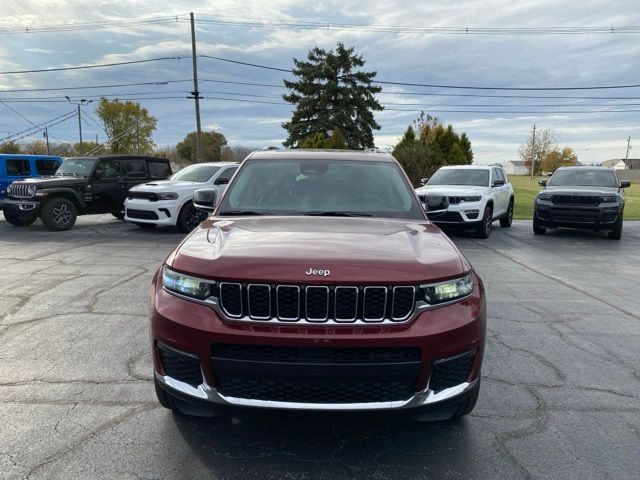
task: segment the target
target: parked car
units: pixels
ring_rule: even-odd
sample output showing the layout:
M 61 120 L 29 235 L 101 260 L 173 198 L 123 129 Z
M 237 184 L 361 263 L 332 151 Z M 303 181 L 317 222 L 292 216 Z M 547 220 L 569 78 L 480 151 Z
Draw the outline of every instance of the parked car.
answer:
M 622 233 L 624 208 L 625 204 L 623 189 L 630 186 L 630 181 L 619 181 L 614 169 L 599 167 L 581 167 L 562 167 L 557 169 L 549 180 L 539 180 L 539 184 L 545 188 L 536 196 L 534 203 L 533 229 L 535 234 L 544 234 L 547 228 L 564 227 L 607 231 L 610 239 L 620 240 Z
M 111 213 L 118 218 L 124 218 L 123 204 L 129 188 L 152 179 L 164 179 L 171 175 L 171 167 L 168 159 L 139 156 L 105 156 L 103 157 L 73 157 L 65 159 L 52 177 L 29 179 L 13 182 L 7 189 L 7 199 L 5 203 L 5 217 L 8 222 L 16 226 L 31 225 L 39 216 L 47 228 L 56 231 L 68 230 L 74 225 L 78 215 Z
M 159 225 L 176 226 L 179 231 L 185 233 L 190 232 L 206 218 L 206 214 L 196 209 L 193 205 L 193 194 L 197 189 L 208 188 L 215 189 L 219 199 L 230 179 L 238 168 L 239 163 L 223 162 L 216 162 L 191 165 L 177 172 L 167 180 L 151 182 L 134 187 L 129 191 L 125 204 L 125 220 L 132 222 L 142 228 L 153 228 Z
M 6 196 L 6 189 L 10 183 L 14 181 L 29 178 L 53 175 L 58 167 L 62 162 L 62 158 L 58 156 L 40 155 L 2 154 L 0 154 L 0 210 L 2 207 L 2 203 Z
M 473 409 L 478 397 L 486 327 L 485 293 L 481 279 L 448 237 L 428 220 L 408 179 L 395 159 L 388 153 L 299 150 L 254 151 L 242 163 L 219 202 L 215 189 L 196 190 L 193 204 L 213 214 L 171 252 L 153 278 L 150 311 L 155 384 L 158 400 L 164 407 L 192 414 L 204 414 L 215 408 L 236 407 L 344 411 L 396 410 L 449 417 L 465 415 Z
M 474 230 L 478 238 L 489 238 L 494 220 L 499 220 L 501 227 L 508 228 L 512 224 L 514 204 L 514 191 L 503 168 L 498 166 L 481 166 L 458 165 L 441 167 L 430 179 L 424 179 L 425 185 L 416 190 L 426 209 L 428 218 L 441 227 L 454 227 Z

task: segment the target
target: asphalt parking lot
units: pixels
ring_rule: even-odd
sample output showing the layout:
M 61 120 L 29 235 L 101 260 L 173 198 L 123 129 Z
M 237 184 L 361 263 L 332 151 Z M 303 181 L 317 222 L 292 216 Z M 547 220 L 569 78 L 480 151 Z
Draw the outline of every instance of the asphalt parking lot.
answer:
M 479 404 L 471 415 L 457 422 L 423 423 L 386 418 L 264 414 L 247 418 L 192 418 L 176 416 L 157 405 L 153 390 L 147 319 L 147 287 L 154 270 L 182 236 L 170 230 L 144 231 L 108 216 L 81 217 L 72 231 L 60 233 L 49 232 L 38 222 L 29 228 L 12 228 L 0 215 L 0 476 L 4 479 L 98 478 L 139 479 L 226 478 L 249 479 L 526 478 L 637 479 L 640 468 L 640 222 L 626 222 L 623 241 L 617 242 L 592 232 L 557 231 L 545 236 L 533 236 L 529 222 L 517 222 L 508 230 L 497 227 L 488 241 L 461 235 L 451 236 L 484 279 L 488 297 L 488 339 Z

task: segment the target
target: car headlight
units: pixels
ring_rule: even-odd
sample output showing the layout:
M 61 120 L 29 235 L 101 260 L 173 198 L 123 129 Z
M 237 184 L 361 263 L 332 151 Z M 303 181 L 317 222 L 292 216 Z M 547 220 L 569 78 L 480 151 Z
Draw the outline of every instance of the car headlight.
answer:
M 34 196 L 36 192 L 37 188 L 35 185 L 31 185 L 27 187 L 27 192 L 30 197 Z
M 180 196 L 176 193 L 172 192 L 166 192 L 164 193 L 158 193 L 157 196 L 158 200 L 171 200 L 176 199 Z
M 471 294 L 473 287 L 473 274 L 466 275 L 468 276 L 445 282 L 420 286 L 420 290 L 423 297 L 427 303 L 432 305 L 451 301 L 465 297 Z
M 463 202 L 477 202 L 481 201 L 482 197 L 480 196 L 462 196 L 464 197 L 460 197 L 460 201 Z
M 547 193 L 541 193 L 537 195 L 537 200 L 548 201 L 552 201 L 552 195 Z
M 9 195 L 11 195 L 12 189 L 12 187 L 13 186 L 9 185 L 6 190 L 6 194 Z
M 618 202 L 619 198 L 618 196 L 614 195 L 609 195 L 605 196 L 601 196 L 600 199 L 600 203 L 607 203 L 614 202 Z
M 200 300 L 204 300 L 212 296 L 216 282 L 197 278 L 181 274 L 171 270 L 165 266 L 162 271 L 162 283 L 164 288 L 172 292 L 194 298 Z

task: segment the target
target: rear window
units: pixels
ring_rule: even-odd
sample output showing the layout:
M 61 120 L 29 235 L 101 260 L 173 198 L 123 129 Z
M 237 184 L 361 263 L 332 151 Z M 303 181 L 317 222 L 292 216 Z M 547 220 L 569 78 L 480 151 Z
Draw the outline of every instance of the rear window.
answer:
M 143 160 L 126 160 L 126 165 L 127 177 L 132 178 L 146 178 L 146 162 Z
M 24 159 L 6 159 L 6 170 L 8 176 L 31 176 L 30 164 L 28 160 Z
M 55 160 L 47 159 L 38 159 L 34 162 L 36 162 L 36 168 L 39 175 L 53 175 L 59 166 L 59 162 Z
M 163 179 L 167 178 L 172 174 L 170 166 L 167 162 L 151 161 L 148 164 L 150 177 L 153 179 Z

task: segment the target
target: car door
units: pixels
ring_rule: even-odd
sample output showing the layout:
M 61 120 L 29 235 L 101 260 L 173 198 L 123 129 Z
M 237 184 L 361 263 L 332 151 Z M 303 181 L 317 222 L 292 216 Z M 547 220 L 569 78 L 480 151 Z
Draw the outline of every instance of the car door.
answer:
M 91 180 L 90 187 L 85 198 L 88 213 L 108 213 L 121 209 L 126 193 L 126 185 L 124 181 L 124 168 L 120 159 L 100 159 Z
M 502 186 L 499 189 L 499 193 L 501 208 L 501 212 L 504 213 L 508 210 L 509 201 L 510 199 L 508 181 L 506 176 L 502 168 L 496 168 L 498 174 L 498 178 L 504 182 Z
M 491 183 L 491 187 L 492 197 L 494 201 L 494 211 L 493 213 L 494 217 L 502 215 L 506 210 L 506 206 L 504 203 L 503 193 L 503 189 L 504 185 L 498 186 L 494 186 L 494 181 L 504 181 L 504 178 L 501 176 L 498 168 L 491 168 L 491 175 L 492 176 Z

